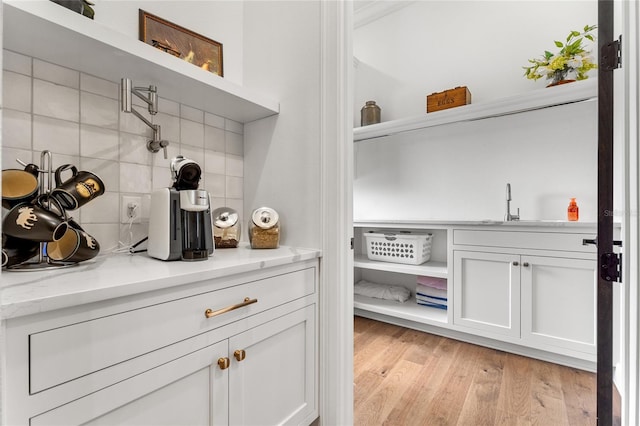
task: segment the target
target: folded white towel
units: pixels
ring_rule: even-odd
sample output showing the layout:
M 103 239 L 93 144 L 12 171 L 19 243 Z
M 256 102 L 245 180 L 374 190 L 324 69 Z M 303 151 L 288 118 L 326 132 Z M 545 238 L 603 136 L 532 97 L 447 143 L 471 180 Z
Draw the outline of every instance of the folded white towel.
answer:
M 375 298 L 405 302 L 410 298 L 411 292 L 406 288 L 401 286 L 395 285 L 373 283 L 363 280 L 362 280 L 354 285 L 354 294 Z

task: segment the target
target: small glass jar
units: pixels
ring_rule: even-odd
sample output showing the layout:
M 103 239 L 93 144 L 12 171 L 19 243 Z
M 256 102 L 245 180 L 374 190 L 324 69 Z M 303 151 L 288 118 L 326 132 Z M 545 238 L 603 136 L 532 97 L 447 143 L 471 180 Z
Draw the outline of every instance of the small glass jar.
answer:
M 377 105 L 375 101 L 366 101 L 365 106 L 361 110 L 361 126 L 363 126 L 380 123 L 381 119 L 381 108 Z
M 212 215 L 213 217 L 213 232 L 215 248 L 237 248 L 241 234 L 241 227 L 238 213 L 233 209 L 226 207 L 222 207 L 214 210 Z
M 262 207 L 253 211 L 249 224 L 249 239 L 252 249 L 261 249 L 276 248 L 279 246 L 280 232 L 279 216 L 276 211 L 268 207 Z

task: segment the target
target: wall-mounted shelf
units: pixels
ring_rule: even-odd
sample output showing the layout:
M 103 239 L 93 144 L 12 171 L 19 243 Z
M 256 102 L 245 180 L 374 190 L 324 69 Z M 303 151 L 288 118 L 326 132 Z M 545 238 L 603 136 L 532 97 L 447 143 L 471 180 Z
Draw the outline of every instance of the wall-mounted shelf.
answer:
M 510 97 L 488 102 L 467 105 L 431 113 L 419 116 L 379 123 L 354 129 L 354 142 L 363 141 L 410 131 L 448 124 L 470 121 L 502 116 L 572 103 L 597 100 L 597 78 L 590 79 L 549 88 L 545 88 Z
M 119 82 L 122 77 L 129 77 L 139 85 L 144 86 L 152 84 L 158 86 L 161 97 L 186 104 L 193 107 L 243 123 L 270 116 L 279 113 L 279 103 L 161 51 L 145 43 L 125 35 L 49 1 L 28 1 L 4 0 L 3 5 L 3 42 L 6 49 L 37 58 L 115 82 Z
M 416 275 L 422 275 L 441 278 L 448 278 L 448 271 L 446 262 L 430 261 L 420 265 L 411 265 L 398 263 L 384 262 L 369 260 L 366 255 L 359 255 L 354 257 L 354 266 L 358 268 L 391 272 Z

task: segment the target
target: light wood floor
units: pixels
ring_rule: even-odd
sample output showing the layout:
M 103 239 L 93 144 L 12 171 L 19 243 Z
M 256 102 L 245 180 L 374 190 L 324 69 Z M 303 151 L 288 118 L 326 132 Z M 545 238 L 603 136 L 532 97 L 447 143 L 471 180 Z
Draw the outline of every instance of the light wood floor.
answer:
M 596 425 L 596 378 L 595 374 L 453 340 L 360 317 L 354 317 L 354 375 L 355 379 L 354 400 L 354 421 L 355 425 L 533 425 Z

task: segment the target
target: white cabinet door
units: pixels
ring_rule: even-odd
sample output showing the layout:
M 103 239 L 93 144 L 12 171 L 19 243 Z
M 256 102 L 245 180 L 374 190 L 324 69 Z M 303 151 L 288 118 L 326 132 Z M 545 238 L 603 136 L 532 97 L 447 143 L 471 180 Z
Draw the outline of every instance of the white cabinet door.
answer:
M 311 305 L 249 330 L 233 337 L 229 341 L 229 350 L 232 361 L 229 378 L 229 424 L 234 425 L 267 425 L 308 423 L 314 419 L 309 419 L 310 414 L 315 414 L 317 397 L 315 393 L 317 372 L 315 325 L 315 305 Z M 244 359 L 234 357 L 235 351 L 244 351 Z
M 521 282 L 522 288 L 522 338 L 528 345 L 549 350 L 549 345 L 592 354 L 596 354 L 596 313 L 597 291 L 597 262 L 593 260 L 571 259 L 531 256 L 522 256 Z
M 512 254 L 477 252 L 455 250 L 454 255 L 454 324 L 500 335 L 518 338 L 520 334 L 520 256 Z
M 124 381 L 37 416 L 30 419 L 30 425 L 110 425 L 152 425 L 156 426 L 183 425 L 223 425 L 228 423 L 228 369 L 220 369 L 217 362 L 220 357 L 226 357 L 228 350 L 227 341 L 223 341 L 149 370 Z

